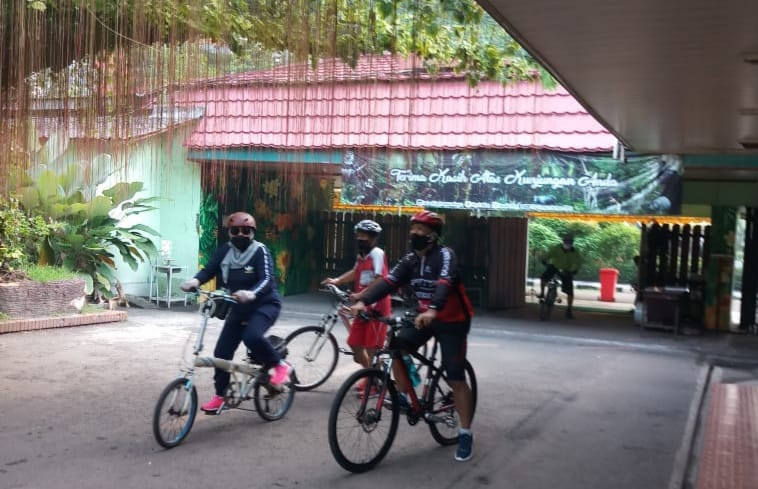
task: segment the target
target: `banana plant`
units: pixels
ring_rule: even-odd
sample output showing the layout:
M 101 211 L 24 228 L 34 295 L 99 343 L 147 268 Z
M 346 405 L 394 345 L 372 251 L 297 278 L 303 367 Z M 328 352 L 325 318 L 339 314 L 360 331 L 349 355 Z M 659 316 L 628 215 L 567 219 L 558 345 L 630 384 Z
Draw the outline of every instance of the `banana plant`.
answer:
M 93 287 L 88 292 L 96 302 L 112 296 L 111 285 L 115 282 L 116 252 L 134 270 L 144 261 L 157 254 L 157 249 L 150 236 L 158 236 L 157 232 L 148 226 L 141 224 L 124 224 L 132 221 L 129 217 L 155 209 L 151 204 L 159 198 L 136 198 L 136 194 L 143 189 L 143 182 L 120 182 L 96 195 L 85 186 L 72 185 L 71 171 L 59 175 L 47 169 L 39 175 L 32 185 L 20 189 L 21 202 L 25 210 L 31 215 L 38 215 L 53 223 L 52 231 L 40 253 L 41 261 L 63 266 L 86 276 Z

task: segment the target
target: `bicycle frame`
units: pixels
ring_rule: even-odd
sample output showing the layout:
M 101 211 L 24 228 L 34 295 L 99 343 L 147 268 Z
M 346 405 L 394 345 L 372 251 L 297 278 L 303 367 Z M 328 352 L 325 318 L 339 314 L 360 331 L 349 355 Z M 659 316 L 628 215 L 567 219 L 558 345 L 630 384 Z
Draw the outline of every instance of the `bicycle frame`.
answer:
M 350 304 L 349 298 L 349 294 L 335 285 L 330 284 L 323 287 L 327 290 L 334 296 L 335 301 L 332 310 L 324 315 L 320 321 L 319 326 L 322 326 L 327 334 L 332 332 L 339 318 L 349 333 L 351 326 L 351 320 L 344 308 L 346 306 Z
M 207 328 L 208 321 L 213 315 L 217 307 L 217 301 L 221 300 L 233 303 L 237 303 L 230 295 L 213 292 L 207 292 L 200 290 L 197 295 L 204 295 L 207 299 L 201 307 L 202 319 L 197 339 L 193 348 L 193 360 L 189 367 L 184 370 L 184 374 L 190 385 L 194 384 L 195 368 L 218 368 L 231 374 L 229 382 L 230 387 L 236 385 L 240 386 L 239 392 L 234 392 L 234 398 L 228 400 L 232 407 L 238 406 L 242 400 L 247 399 L 253 386 L 253 382 L 257 375 L 262 371 L 262 367 L 246 361 L 238 362 L 212 357 L 201 357 L 200 354 L 204 347 L 203 341 Z M 244 375 L 241 379 L 238 374 Z
M 306 360 L 311 361 L 318 356 L 324 346 L 329 339 L 329 336 L 335 328 L 337 321 L 341 319 L 343 324 L 349 333 L 351 326 L 350 319 L 343 307 L 349 303 L 348 293 L 333 284 L 324 285 L 324 290 L 328 290 L 335 298 L 335 302 L 331 310 L 323 315 L 319 322 L 318 327 L 322 328 L 324 334 L 316 341 L 311 346 L 308 350 L 305 355 Z M 352 352 L 340 346 L 339 351 L 344 354 L 352 355 Z
M 438 339 L 433 337 L 433 344 L 431 354 L 427 357 L 415 351 L 407 353 L 397 349 L 390 349 L 390 344 L 396 333 L 403 324 L 408 325 L 411 315 L 404 318 L 397 318 L 388 320 L 382 319 L 384 323 L 389 321 L 389 331 L 383 348 L 375 353 L 373 360 L 373 365 L 382 365 L 383 378 L 385 379 L 377 400 L 376 409 L 380 413 L 388 389 L 386 380 L 391 378 L 392 368 L 396 359 L 400 358 L 400 369 L 405 385 L 411 385 L 410 376 L 402 356 L 408 354 L 422 363 L 427 369 L 423 382 L 422 391 L 420 397 L 414 388 L 409 389 L 406 393 L 409 397 L 409 402 L 412 409 L 406 413 L 410 424 L 415 424 L 421 416 L 429 423 L 440 422 L 447 422 L 443 418 L 436 416 L 436 412 L 432 412 L 424 401 L 428 396 L 432 380 L 442 369 L 435 364 L 438 347 Z M 438 411 L 443 411 L 451 407 L 447 405 L 441 407 Z
M 388 318 L 369 316 L 388 325 L 388 332 L 384 345 L 374 356 L 374 366 L 359 370 L 346 379 L 340 387 L 331 406 L 328 427 L 330 451 L 339 465 L 352 472 L 363 472 L 372 468 L 387 455 L 397 432 L 399 418 L 404 413 L 409 425 L 415 425 L 423 418 L 436 442 L 444 446 L 455 444 L 459 439 L 459 429 L 463 421 L 456 401 L 456 392 L 465 395 L 453 381 L 449 381 L 443 367 L 436 364 L 439 341 L 436 337 L 429 356 L 415 352 L 410 353 L 411 357 L 427 367 L 421 395 L 411 389 L 404 351 L 394 347 L 393 340 L 402 326 L 413 326 L 412 314 L 406 313 L 405 317 Z M 471 391 L 471 402 L 469 415 L 473 418 L 477 395 L 476 378 L 472 365 L 466 360 L 464 367 L 464 379 Z M 398 383 L 404 376 L 408 382 L 409 406 L 403 406 L 396 390 L 396 384 L 391 380 L 394 363 L 398 358 L 402 363 L 396 371 Z
M 265 421 L 273 421 L 283 418 L 293 402 L 294 390 L 290 388 L 292 384 L 272 385 L 268 373 L 248 355 L 244 360 L 238 362 L 212 357 L 200 357 L 209 317 L 220 317 L 225 314 L 214 315 L 222 301 L 237 302 L 233 297 L 225 293 L 196 290 L 197 295 L 204 295 L 207 299 L 200 309 L 202 316 L 199 329 L 192 353 L 192 360 L 180 368 L 183 374 L 169 383 L 160 394 L 153 415 L 153 433 L 158 443 L 165 448 L 174 448 L 188 435 L 198 411 L 198 396 L 194 381 L 195 369 L 202 367 L 211 367 L 223 370 L 230 374 L 229 382 L 224 393 L 224 400 L 215 411 L 205 410 L 206 414 L 219 414 L 225 409 L 234 408 L 250 411 L 256 411 Z M 254 400 L 255 409 L 247 409 L 239 407 L 242 402 L 248 400 Z M 294 368 L 289 375 L 296 379 Z M 282 356 L 286 356 L 286 349 L 281 349 Z M 283 343 L 274 347 L 279 350 Z M 268 336 L 269 341 L 276 337 Z

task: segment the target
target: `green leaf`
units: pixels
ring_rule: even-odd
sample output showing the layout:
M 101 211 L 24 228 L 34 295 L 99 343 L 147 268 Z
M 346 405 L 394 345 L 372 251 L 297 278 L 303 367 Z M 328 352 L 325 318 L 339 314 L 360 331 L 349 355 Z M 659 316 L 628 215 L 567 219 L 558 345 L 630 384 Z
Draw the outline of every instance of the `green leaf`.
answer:
M 72 248 L 79 248 L 83 246 L 86 240 L 85 236 L 78 234 L 71 234 L 66 236 L 66 243 Z
M 95 277 L 97 281 L 97 283 L 105 288 L 105 290 L 109 291 L 111 286 L 111 283 L 108 277 L 104 274 L 100 272 L 96 272 Z
M 159 236 L 158 232 L 152 228 L 146 225 L 140 224 L 136 224 L 127 229 L 131 231 L 142 231 L 155 236 Z
M 125 182 L 121 182 L 108 189 L 103 191 L 103 195 L 111 198 L 113 202 L 113 205 L 117 206 L 123 202 L 132 199 L 136 193 L 142 190 L 143 186 L 143 182 L 133 182 L 129 183 Z
M 36 187 L 25 187 L 21 189 L 21 204 L 26 210 L 32 211 L 36 209 L 40 204 L 39 192 Z
M 133 257 L 133 255 L 128 252 L 126 254 L 122 253 L 122 257 L 125 263 L 130 266 L 130 268 L 135 272 L 138 268 L 138 264 L 137 260 Z
M 88 274 L 81 273 L 80 272 L 79 277 L 85 281 L 85 294 L 90 295 L 93 293 L 94 289 L 94 285 L 93 281 L 92 276 Z
M 41 173 L 37 179 L 36 184 L 41 200 L 46 201 L 59 195 L 59 179 L 57 175 L 50 170 L 46 170 Z
M 106 196 L 96 196 L 90 203 L 88 211 L 88 215 L 90 218 L 97 217 L 101 217 L 108 216 L 109 212 L 113 209 L 113 204 L 110 198 Z

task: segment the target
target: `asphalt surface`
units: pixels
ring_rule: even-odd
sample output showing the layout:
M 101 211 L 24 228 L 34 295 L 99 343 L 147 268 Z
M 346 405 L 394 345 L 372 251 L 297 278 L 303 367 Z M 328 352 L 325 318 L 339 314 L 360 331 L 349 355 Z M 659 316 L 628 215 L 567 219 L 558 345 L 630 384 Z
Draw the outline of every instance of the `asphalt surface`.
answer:
M 368 474 L 351 475 L 336 465 L 327 445 L 326 424 L 331 401 L 342 380 L 357 367 L 343 356 L 333 377 L 316 391 L 297 394 L 291 410 L 283 420 L 264 423 L 256 413 L 234 410 L 215 418 L 200 414 L 183 445 L 164 451 L 151 437 L 152 410 L 162 388 L 177 375 L 181 357 L 187 352 L 199 315 L 191 308 L 130 309 L 128 322 L 0 335 L 0 354 L 4 358 L 0 388 L 0 488 L 265 487 L 372 488 L 379 486 L 547 488 L 672 488 L 685 479 L 698 457 L 691 449 L 703 394 L 705 373 L 717 364 L 729 369 L 730 375 L 749 375 L 758 351 L 754 337 L 718 334 L 685 336 L 634 327 L 629 313 L 602 314 L 577 311 L 577 319 L 540 322 L 533 306 L 511 311 L 479 311 L 469 339 L 469 356 L 476 369 L 481 393 L 474 424 L 475 452 L 472 462 L 454 463 L 453 448 L 437 446 L 422 423 L 410 428 L 402 418 L 398 435 L 386 459 Z M 315 323 L 330 303 L 320 293 L 285 298 L 285 310 L 271 332 L 284 335 L 302 325 Z M 211 393 L 211 370 L 201 370 L 197 383 L 202 403 Z M 213 319 L 206 338 L 206 353 L 210 353 L 221 324 Z

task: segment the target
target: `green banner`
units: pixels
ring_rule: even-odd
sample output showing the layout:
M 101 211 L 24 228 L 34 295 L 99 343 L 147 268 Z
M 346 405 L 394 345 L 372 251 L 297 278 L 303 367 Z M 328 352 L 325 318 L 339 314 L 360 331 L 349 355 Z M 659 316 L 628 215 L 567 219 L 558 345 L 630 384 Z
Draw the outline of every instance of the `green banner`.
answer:
M 632 156 L 620 161 L 608 155 L 587 155 L 552 152 L 375 152 L 347 151 L 342 166 L 342 203 L 354 205 L 412 206 L 448 209 L 608 214 L 679 214 L 681 205 L 681 160 L 674 156 Z

